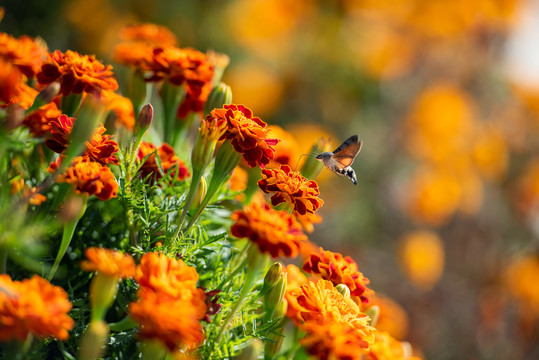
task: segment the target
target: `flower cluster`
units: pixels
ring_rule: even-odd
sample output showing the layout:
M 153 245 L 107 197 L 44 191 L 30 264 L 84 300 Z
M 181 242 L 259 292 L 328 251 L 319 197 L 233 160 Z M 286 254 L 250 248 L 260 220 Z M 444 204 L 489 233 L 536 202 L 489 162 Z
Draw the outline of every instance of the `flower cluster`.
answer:
M 0 341 L 7 341 L 14 338 L 25 341 L 31 333 L 40 338 L 53 337 L 65 341 L 69 336 L 68 332 L 74 327 L 74 321 L 67 315 L 73 306 L 68 300 L 67 293 L 60 287 L 51 285 L 48 281 L 36 275 L 31 278 L 20 281 L 13 281 L 9 275 L 3 274 L 0 277 L 0 317 L 2 324 L 0 328 Z
M 248 238 L 258 246 L 261 252 L 268 253 L 273 257 L 283 256 L 292 258 L 297 256 L 302 243 L 307 242 L 307 236 L 302 232 L 300 224 L 291 216 L 285 211 L 272 210 L 268 204 L 261 204 L 253 202 L 242 210 L 236 211 L 232 216 L 234 223 L 230 230 L 231 234 L 239 238 Z
M 334 285 L 343 284 L 347 286 L 350 290 L 351 295 L 359 297 L 362 302 L 368 302 L 368 295 L 373 292 L 367 287 L 369 280 L 359 271 L 356 263 L 349 256 L 343 257 L 341 254 L 323 250 L 321 247 L 319 253 L 312 254 L 305 262 L 302 269 L 308 273 L 320 276 L 324 279 L 331 281 Z
M 317 209 L 323 205 L 323 200 L 318 197 L 319 193 L 318 185 L 315 181 L 306 179 L 297 172 L 292 171 L 288 165 L 283 165 L 278 169 L 262 169 L 262 178 L 258 183 L 259 188 L 266 193 L 274 193 L 271 197 L 271 201 L 274 206 L 287 202 L 295 212 L 299 215 L 313 214 Z
M 104 65 L 92 55 L 82 55 L 74 51 L 68 50 L 63 54 L 59 49 L 49 54 L 48 59 L 42 66 L 40 72 L 37 73 L 37 78 L 40 84 L 48 84 L 55 81 L 61 84 L 61 94 L 65 96 L 72 93 L 77 94 L 84 92 L 96 95 L 100 95 L 102 91 L 109 90 L 117 90 L 118 84 L 113 75 L 112 66 L 108 65 Z
M 200 321 L 205 318 L 207 307 L 205 301 L 206 297 L 204 291 L 195 287 L 198 280 L 198 275 L 195 269 L 186 265 L 183 261 L 170 258 L 163 254 L 149 252 L 143 255 L 140 264 L 137 268 L 135 277 L 140 287 L 137 293 L 139 299 L 129 305 L 130 314 L 140 325 L 139 334 L 142 339 L 155 339 L 160 341 L 171 351 L 179 349 L 189 349 L 201 343 L 204 338 Z
M 138 160 L 142 161 L 146 159 L 140 168 L 140 176 L 144 179 L 148 178 L 152 183 L 160 180 L 165 175 L 170 173 L 172 181 L 175 179 L 180 181 L 184 180 L 190 176 L 189 171 L 185 164 L 175 153 L 173 148 L 169 144 L 164 143 L 158 148 L 150 142 L 142 142 L 138 151 Z M 159 162 L 156 160 L 156 156 L 159 158 Z

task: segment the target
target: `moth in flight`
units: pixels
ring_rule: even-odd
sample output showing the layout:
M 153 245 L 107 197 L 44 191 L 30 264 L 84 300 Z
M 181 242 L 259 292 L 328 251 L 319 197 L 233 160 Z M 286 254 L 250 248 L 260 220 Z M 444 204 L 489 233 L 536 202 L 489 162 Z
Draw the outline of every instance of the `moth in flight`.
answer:
M 355 171 L 350 167 L 361 148 L 362 144 L 357 135 L 353 135 L 346 140 L 336 149 L 332 152 L 323 152 L 316 156 L 316 160 L 322 161 L 327 168 L 339 175 L 343 175 L 347 177 L 357 186 L 357 180 Z

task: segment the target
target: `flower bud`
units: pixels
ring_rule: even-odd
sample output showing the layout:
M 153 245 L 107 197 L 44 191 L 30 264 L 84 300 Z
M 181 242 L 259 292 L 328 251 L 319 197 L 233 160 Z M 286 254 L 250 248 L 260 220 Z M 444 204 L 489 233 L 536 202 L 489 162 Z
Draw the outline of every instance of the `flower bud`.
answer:
M 350 289 L 344 284 L 339 284 L 334 288 L 342 295 L 346 298 L 350 298 Z
M 264 308 L 265 314 L 264 319 L 268 321 L 275 318 L 275 314 L 277 309 L 283 301 L 286 290 L 287 282 L 287 274 L 282 272 L 280 278 L 275 285 L 264 297 Z
M 82 360 L 92 360 L 96 359 L 101 358 L 104 352 L 108 337 L 109 333 L 109 329 L 107 323 L 101 320 L 91 322 L 87 330 L 83 336 L 81 342 L 80 352 L 79 357 Z
M 283 332 L 283 328 L 278 331 L 274 331 L 268 334 L 267 339 L 264 344 L 264 359 L 267 360 L 276 358 L 280 350 L 284 337 Z
M 235 360 L 257 360 L 263 349 L 263 342 L 258 339 L 254 339 L 247 347 L 243 349 L 239 356 L 235 357 Z
M 148 104 L 144 105 L 141 110 L 138 116 L 136 123 L 136 135 L 141 138 L 144 135 L 151 125 L 153 119 L 153 115 L 154 111 L 152 105 L 148 103 Z
M 230 86 L 229 86 L 222 82 L 221 82 L 213 88 L 205 104 L 205 114 L 209 114 L 212 110 L 218 108 L 222 108 L 224 104 L 230 104 L 232 101 L 232 92 Z
M 45 87 L 36 97 L 32 105 L 27 111 L 29 113 L 51 102 L 60 92 L 61 87 L 60 83 L 56 82 L 52 82 Z
M 190 210 L 196 210 L 201 204 L 207 192 L 207 183 L 204 177 L 202 176 L 201 175 L 200 182 L 193 198 L 192 202 L 190 206 Z
M 219 83 L 226 68 L 230 64 L 230 59 L 228 55 L 221 53 L 216 52 L 210 49 L 206 54 L 209 62 L 213 65 L 214 71 L 214 75 L 212 81 L 214 85 Z
M 365 314 L 369 316 L 370 318 L 369 325 L 374 326 L 376 326 L 377 322 L 379 318 L 380 311 L 380 307 L 378 305 L 374 305 L 365 310 Z
M 16 104 L 12 104 L 7 107 L 5 116 L 2 125 L 3 131 L 10 132 L 21 125 L 24 119 L 25 110 L 20 105 Z
M 272 265 L 268 270 L 266 274 L 264 280 L 264 284 L 260 294 L 264 295 L 269 291 L 274 287 L 276 286 L 283 273 L 283 265 L 278 262 L 276 262 L 272 264 Z
M 322 162 L 318 161 L 314 156 L 307 156 L 305 161 L 302 166 L 300 170 L 301 174 L 306 178 L 312 180 L 316 178 L 322 170 L 324 166 Z M 312 153 L 331 151 L 329 139 L 321 138 L 316 141 L 311 150 L 311 154 Z

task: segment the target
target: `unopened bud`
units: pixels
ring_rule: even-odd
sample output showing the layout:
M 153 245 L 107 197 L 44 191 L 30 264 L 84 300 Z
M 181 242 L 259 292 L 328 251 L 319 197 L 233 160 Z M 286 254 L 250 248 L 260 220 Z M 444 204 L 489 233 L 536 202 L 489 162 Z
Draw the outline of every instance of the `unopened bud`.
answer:
M 283 301 L 286 290 L 287 282 L 287 273 L 282 273 L 278 281 L 275 285 L 264 297 L 264 305 L 265 317 L 264 315 L 265 320 L 270 320 L 275 318 L 275 314 L 277 309 Z
M 247 347 L 243 349 L 239 356 L 235 357 L 235 360 L 257 360 L 263 349 L 263 343 L 262 341 L 258 339 L 254 339 Z
M 268 270 L 266 274 L 264 280 L 264 284 L 261 293 L 263 295 L 270 291 L 273 287 L 275 287 L 279 280 L 282 276 L 283 272 L 283 265 L 278 262 L 276 262 L 272 264 L 272 265 Z
M 107 323 L 101 320 L 91 322 L 86 332 L 83 336 L 81 343 L 79 359 L 84 360 L 92 360 L 96 359 L 101 358 L 104 352 L 106 343 L 107 343 L 109 333 L 109 329 Z
M 230 104 L 232 101 L 232 92 L 231 87 L 222 82 L 221 82 L 213 88 L 205 104 L 205 113 L 208 114 L 215 108 L 222 108 L 224 104 Z
M 200 182 L 198 186 L 190 206 L 190 210 L 193 211 L 197 209 L 202 203 L 202 202 L 206 195 L 207 191 L 207 183 L 204 177 L 203 176 L 200 178 Z
M 214 75 L 212 81 L 214 85 L 219 83 L 226 68 L 230 62 L 230 57 L 225 54 L 216 52 L 210 49 L 206 54 L 208 61 L 213 65 L 214 71 Z
M 56 82 L 52 82 L 45 87 L 36 97 L 31 107 L 26 111 L 29 113 L 51 102 L 60 92 L 61 87 L 60 83 Z
M 365 310 L 365 314 L 370 317 L 369 325 L 374 326 L 376 326 L 377 322 L 379 318 L 380 312 L 380 308 L 378 305 L 374 305 Z
M 116 296 L 119 279 L 116 277 L 107 275 L 103 273 L 97 273 L 93 278 L 90 287 L 90 301 L 92 309 L 91 320 L 95 321 L 103 319 L 107 310 L 112 304 Z
M 25 110 L 19 104 L 13 104 L 8 106 L 6 110 L 6 114 L 2 125 L 3 131 L 10 132 L 21 125 L 24 119 Z
M 148 104 L 144 105 L 141 110 L 137 119 L 136 124 L 137 137 L 142 137 L 147 130 L 148 130 L 152 123 L 154 110 L 152 105 L 148 103 Z
M 264 359 L 266 360 L 275 359 L 277 356 L 280 350 L 284 337 L 283 333 L 283 329 L 280 329 L 280 331 L 274 331 L 269 334 L 268 335 L 264 345 Z
M 350 298 L 350 289 L 344 284 L 339 284 L 334 288 L 342 295 L 346 298 Z

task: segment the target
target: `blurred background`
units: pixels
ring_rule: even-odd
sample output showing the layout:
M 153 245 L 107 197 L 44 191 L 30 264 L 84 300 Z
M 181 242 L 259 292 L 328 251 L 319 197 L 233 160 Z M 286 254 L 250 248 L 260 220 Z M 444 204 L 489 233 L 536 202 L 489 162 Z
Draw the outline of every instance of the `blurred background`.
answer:
M 309 239 L 327 249 L 351 256 L 371 282 L 383 310 L 379 325 L 399 339 L 406 339 L 428 359 L 539 359 L 539 112 L 539 1 L 511 0 L 197 0 L 186 1 L 100 0 L 4 0 L 5 16 L 0 25 L 0 32 L 43 37 L 50 49 L 70 49 L 94 55 L 110 64 L 119 32 L 126 25 L 150 22 L 166 26 L 176 34 L 182 47 L 193 47 L 204 52 L 210 49 L 229 55 L 231 62 L 222 79 L 232 87 L 235 103 L 243 103 L 266 122 L 280 127 L 290 134 L 282 145 L 293 166 L 319 137 L 331 138 L 333 148 L 354 133 L 365 143 L 353 166 L 358 176 L 358 186 L 325 170 L 318 179 L 321 189 L 323 223 L 317 224 Z

